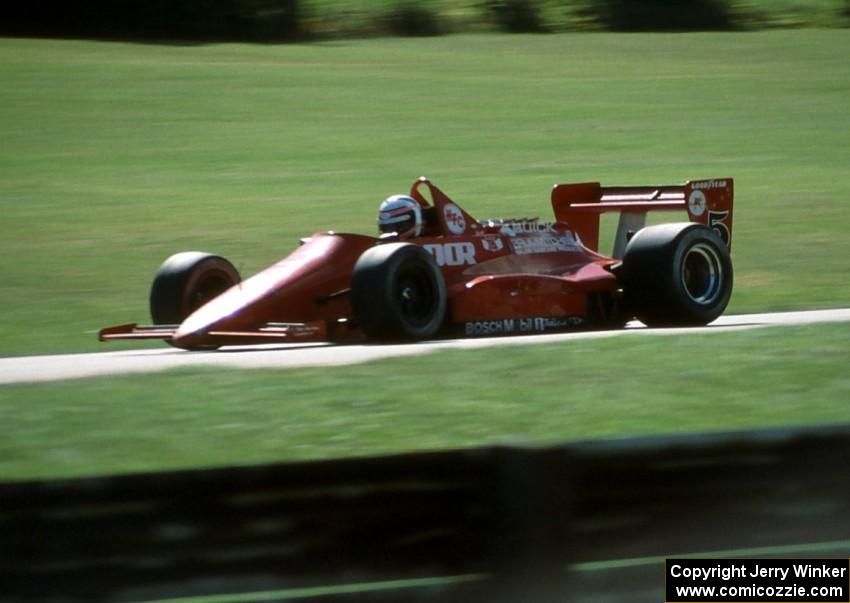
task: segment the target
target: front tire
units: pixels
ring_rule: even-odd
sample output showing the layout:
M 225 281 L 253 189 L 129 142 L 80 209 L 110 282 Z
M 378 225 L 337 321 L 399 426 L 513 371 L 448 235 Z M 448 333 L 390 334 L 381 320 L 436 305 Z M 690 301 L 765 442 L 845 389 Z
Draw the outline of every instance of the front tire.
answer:
M 361 330 L 372 340 L 422 340 L 433 336 L 442 326 L 447 307 L 445 282 L 440 270 L 430 253 L 423 248 L 409 243 L 393 243 L 373 247 L 361 254 L 352 272 L 351 295 L 353 315 Z
M 626 247 L 620 272 L 620 278 L 627 302 L 637 318 L 648 326 L 701 326 L 710 323 L 722 314 L 730 300 L 733 284 L 733 270 L 728 248 L 712 230 L 701 224 L 689 223 L 674 223 L 647 227 L 635 234 Z
M 180 324 L 197 309 L 241 281 L 240 275 L 234 266 L 223 257 L 203 252 L 190 251 L 176 254 L 169 257 L 159 268 L 152 283 L 149 300 L 151 316 L 155 324 Z

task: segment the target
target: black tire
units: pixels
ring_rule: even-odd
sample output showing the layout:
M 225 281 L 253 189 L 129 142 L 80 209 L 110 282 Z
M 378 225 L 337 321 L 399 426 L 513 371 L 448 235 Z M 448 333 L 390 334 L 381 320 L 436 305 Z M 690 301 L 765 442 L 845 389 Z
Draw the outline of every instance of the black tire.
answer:
M 202 252 L 191 251 L 176 254 L 169 257 L 159 268 L 152 283 L 149 300 L 151 316 L 154 324 L 180 324 L 194 311 L 229 288 L 241 281 L 239 273 L 231 263 L 222 257 Z
M 718 235 L 704 225 L 692 223 L 674 223 L 647 227 L 637 232 L 627 245 L 619 274 L 628 306 L 637 318 L 648 326 L 699 326 L 708 324 L 722 314 L 730 299 L 733 286 L 733 270 L 729 251 Z
M 353 269 L 351 288 L 351 299 L 354 318 L 368 338 L 376 340 L 422 340 L 433 336 L 442 326 L 447 307 L 445 282 L 440 270 L 430 253 L 423 248 L 409 243 L 393 243 L 373 247 L 362 253 Z

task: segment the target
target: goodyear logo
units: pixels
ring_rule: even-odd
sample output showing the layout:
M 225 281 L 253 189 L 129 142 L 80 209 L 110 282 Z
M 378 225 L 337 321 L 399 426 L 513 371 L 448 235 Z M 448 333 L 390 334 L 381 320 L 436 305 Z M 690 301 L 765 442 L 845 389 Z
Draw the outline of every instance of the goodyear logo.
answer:
M 705 181 L 695 182 L 691 183 L 691 188 L 695 190 L 720 189 L 723 188 L 727 188 L 728 184 L 727 180 L 711 180 Z

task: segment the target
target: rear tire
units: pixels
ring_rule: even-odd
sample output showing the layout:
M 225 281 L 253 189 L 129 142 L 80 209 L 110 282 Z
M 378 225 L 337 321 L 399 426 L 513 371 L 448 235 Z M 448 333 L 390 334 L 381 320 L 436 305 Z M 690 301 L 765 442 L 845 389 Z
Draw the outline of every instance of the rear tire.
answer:
M 351 295 L 353 315 L 361 330 L 372 340 L 422 340 L 433 336 L 442 326 L 447 307 L 445 282 L 440 270 L 430 253 L 423 248 L 409 243 L 393 243 L 373 247 L 361 254 L 352 272 Z
M 197 309 L 241 281 L 239 273 L 231 263 L 222 257 L 203 252 L 190 251 L 176 254 L 169 257 L 159 268 L 152 283 L 149 300 L 151 316 L 154 324 L 180 324 Z
M 704 225 L 692 223 L 675 223 L 647 227 L 635 234 L 626 247 L 620 272 L 620 278 L 627 302 L 636 317 L 648 326 L 701 326 L 710 323 L 722 314 L 730 300 L 733 284 L 733 267 L 727 247 L 715 233 Z

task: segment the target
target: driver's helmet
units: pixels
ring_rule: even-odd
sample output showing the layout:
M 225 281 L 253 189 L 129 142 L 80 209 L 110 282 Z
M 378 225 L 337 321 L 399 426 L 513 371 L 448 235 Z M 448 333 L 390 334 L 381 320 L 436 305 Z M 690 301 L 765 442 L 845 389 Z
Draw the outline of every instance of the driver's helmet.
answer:
M 382 234 L 395 233 L 401 236 L 411 236 L 415 237 L 421 234 L 423 227 L 422 209 L 418 202 L 408 195 L 392 195 L 381 203 L 377 222 L 379 230 Z

